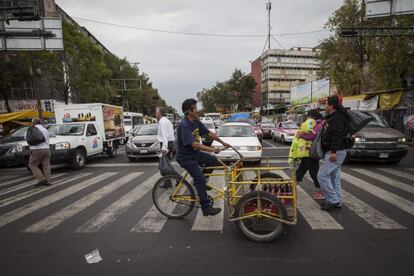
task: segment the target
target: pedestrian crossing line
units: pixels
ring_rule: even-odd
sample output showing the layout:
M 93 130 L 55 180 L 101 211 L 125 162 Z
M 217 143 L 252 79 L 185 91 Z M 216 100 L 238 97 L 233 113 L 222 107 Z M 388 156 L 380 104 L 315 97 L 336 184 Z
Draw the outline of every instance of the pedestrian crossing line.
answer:
M 36 233 L 43 233 L 47 232 L 51 230 L 66 220 L 72 217 L 88 207 L 92 205 L 109 194 L 143 174 L 142 172 L 133 172 L 135 173 L 130 173 L 121 178 L 120 178 L 105 186 L 78 200 L 58 211 L 50 215 L 36 223 L 23 230 L 23 232 Z
M 107 172 L 97 176 L 90 179 L 85 180 L 75 185 L 69 187 L 51 195 L 45 197 L 4 214 L 0 216 L 0 227 L 1 227 L 19 219 L 31 213 L 49 205 L 62 199 L 74 193 L 84 189 L 96 183 L 106 179 L 118 173 L 111 172 Z
M 19 190 L 32 186 L 38 183 L 38 180 L 34 179 L 26 183 L 23 183 L 0 191 L 0 195 L 4 195 Z M 55 174 L 51 176 L 51 179 L 53 179 L 66 175 L 66 173 L 61 173 L 59 174 Z
M 79 227 L 77 228 L 76 232 L 81 233 L 91 233 L 99 231 L 100 229 L 109 225 L 113 222 L 120 216 L 126 212 L 129 208 L 144 196 L 150 191 L 156 182 L 162 176 L 158 173 L 156 173 L 135 188 L 133 189 L 99 213 L 99 214 L 95 216 Z
M 161 232 L 166 223 L 168 218 L 160 213 L 154 204 L 150 209 L 131 230 L 131 232 Z M 172 212 L 178 204 L 173 202 L 169 199 L 170 193 L 166 190 L 161 196 L 159 200 L 160 204 L 161 204 L 162 208 L 167 210 L 167 212 Z M 184 193 L 187 189 L 183 190 Z
M 356 177 L 344 172 L 341 172 L 342 179 L 359 188 L 377 197 L 382 199 L 387 202 L 412 215 L 414 215 L 414 203 L 406 199 L 392 193 L 367 182 L 359 179 Z
M 157 167 L 159 166 L 158 162 L 150 162 L 146 163 L 112 163 L 88 164 L 87 167 L 94 168 L 105 168 L 110 167 L 108 168 L 117 167 Z M 172 165 L 177 165 L 177 163 L 175 162 L 171 162 Z
M 60 186 L 70 182 L 73 182 L 81 178 L 91 175 L 93 173 L 81 173 L 74 176 L 69 177 L 61 179 L 55 182 L 53 182 L 52 186 L 47 186 L 37 189 L 30 190 L 8 198 L 1 200 L 0 201 L 0 207 L 6 206 L 18 201 L 43 192 Z
M 400 181 L 384 176 L 380 174 L 371 172 L 365 169 L 351 169 L 351 170 L 359 173 L 372 178 L 376 180 L 380 181 L 386 184 L 407 192 L 414 194 L 414 186 L 409 185 Z
M 396 170 L 392 169 L 384 168 L 379 168 L 378 170 L 394 175 L 399 177 L 404 178 L 408 180 L 412 183 L 414 182 L 414 175 L 401 171 Z
M 346 207 L 355 213 L 369 224 L 376 229 L 407 229 L 406 227 L 401 225 L 395 221 L 385 215 L 381 212 L 375 209 L 346 191 L 342 190 L 342 200 Z
M 401 225 L 366 203 L 357 198 L 344 190 L 342 190 L 342 202 L 346 207 L 352 211 L 369 224 L 376 229 L 406 229 L 406 227 Z M 307 174 L 305 177 L 312 182 L 311 178 Z
M 33 176 L 31 175 L 23 177 L 21 177 L 16 179 L 16 178 L 11 179 L 7 179 L 7 181 L 5 181 L 1 183 L 0 182 L 0 187 L 1 187 L 13 184 L 19 182 L 25 181 L 28 180 L 33 179 Z
M 224 200 L 220 198 L 221 199 L 216 199 L 213 206 L 223 209 L 220 213 L 214 216 L 206 216 L 208 217 L 203 216 L 202 210 L 203 209 L 199 208 L 194 222 L 191 231 L 222 231 L 224 222 Z M 223 189 L 225 184 L 223 176 L 210 176 L 209 179 L 209 183 L 220 189 Z
M 301 187 L 297 185 L 297 206 L 298 210 L 302 215 L 306 221 L 310 226 L 312 230 L 342 230 L 343 228 L 328 212 L 321 210 L 321 206 Z M 285 179 L 290 178 L 284 171 L 278 171 L 277 173 Z

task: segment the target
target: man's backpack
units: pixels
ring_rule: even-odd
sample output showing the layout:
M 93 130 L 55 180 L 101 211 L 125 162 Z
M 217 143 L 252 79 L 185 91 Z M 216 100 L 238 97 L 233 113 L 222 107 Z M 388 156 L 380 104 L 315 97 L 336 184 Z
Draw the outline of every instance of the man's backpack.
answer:
M 38 145 L 42 143 L 46 142 L 46 140 L 41 130 L 36 127 L 29 127 L 26 134 L 26 140 L 29 145 L 32 146 Z

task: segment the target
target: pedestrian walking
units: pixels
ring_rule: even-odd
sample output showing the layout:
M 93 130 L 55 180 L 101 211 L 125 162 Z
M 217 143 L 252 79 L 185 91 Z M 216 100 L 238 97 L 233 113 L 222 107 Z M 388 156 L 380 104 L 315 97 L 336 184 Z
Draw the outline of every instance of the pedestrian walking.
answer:
M 161 154 L 166 156 L 170 160 L 172 159 L 174 150 L 174 143 L 175 139 L 173 126 L 170 120 L 166 116 L 165 110 L 161 107 L 157 107 L 156 110 L 155 115 L 158 121 L 158 125 L 157 138 L 160 144 Z M 163 185 L 164 188 L 168 188 L 172 186 L 171 181 L 172 180 L 166 179 Z
M 319 169 L 318 176 L 318 180 L 322 190 L 326 198 L 324 203 L 321 207 L 322 210 L 331 210 L 337 208 L 341 208 L 342 204 L 341 187 L 341 166 L 347 155 L 347 150 L 349 146 L 347 139 L 349 132 L 348 123 L 350 119 L 346 109 L 342 105 L 342 97 L 335 95 L 328 98 L 325 110 L 327 114 L 325 124 L 321 134 L 321 141 L 324 152 L 324 157 Z
M 318 200 L 326 198 L 321 191 L 317 175 L 319 170 L 319 160 L 315 159 L 311 157 L 302 157 L 300 163 L 300 164 L 296 172 L 296 178 L 297 182 L 302 182 L 303 178 L 307 171 L 309 171 L 309 173 L 316 189 L 316 192 L 311 197 Z M 303 139 L 307 141 L 313 142 L 317 135 L 322 130 L 323 124 L 323 119 L 321 113 L 317 109 L 313 109 L 308 111 L 307 116 L 308 117 L 307 121 L 314 120 L 315 122 L 315 126 L 312 130 L 308 132 L 304 132 L 298 131 L 296 135 L 299 138 Z M 310 142 L 307 149 L 309 151 L 311 144 Z
M 40 119 L 38 118 L 33 118 L 32 122 L 32 126 L 28 128 L 26 135 L 26 139 L 30 147 L 30 151 L 31 151 L 28 165 L 33 175 L 39 182 L 34 186 L 42 186 L 40 185 L 51 186 L 51 177 L 50 154 L 50 147 L 49 138 L 50 136 L 48 130 L 44 128 Z M 39 166 L 40 163 L 42 165 L 40 170 Z

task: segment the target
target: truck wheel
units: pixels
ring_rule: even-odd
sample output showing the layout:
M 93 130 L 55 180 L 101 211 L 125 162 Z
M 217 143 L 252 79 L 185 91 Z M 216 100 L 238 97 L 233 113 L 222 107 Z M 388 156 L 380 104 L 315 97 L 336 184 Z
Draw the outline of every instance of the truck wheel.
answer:
M 78 149 L 76 149 L 72 154 L 69 161 L 71 168 L 77 170 L 81 169 L 85 166 L 86 162 L 86 159 L 85 154 L 82 150 Z
M 113 147 L 109 147 L 107 148 L 107 152 L 108 156 L 112 158 L 116 157 L 117 153 L 117 149 L 114 145 Z

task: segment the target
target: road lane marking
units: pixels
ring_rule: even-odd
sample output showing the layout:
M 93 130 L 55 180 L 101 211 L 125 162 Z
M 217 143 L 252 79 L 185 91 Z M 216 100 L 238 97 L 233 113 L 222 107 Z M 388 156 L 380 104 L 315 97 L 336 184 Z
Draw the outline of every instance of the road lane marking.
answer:
M 387 177 L 377 173 L 371 172 L 365 169 L 358 169 L 354 168 L 356 169 L 351 169 L 351 170 L 359 173 L 374 179 L 382 182 L 385 184 L 392 186 L 401 190 L 403 190 L 412 194 L 414 194 L 414 186 L 409 185 L 400 181 Z
M 27 176 L 15 179 L 15 178 L 1 183 L 0 186 L 1 187 L 13 184 L 19 182 L 28 180 L 33 179 L 33 176 L 31 175 L 29 176 Z
M 379 168 L 378 170 L 394 175 L 399 177 L 404 178 L 412 182 L 414 182 L 414 175 L 401 171 L 396 170 L 392 169 L 384 168 Z
M 15 196 L 0 200 L 0 207 L 6 206 L 13 203 L 29 197 L 43 192 L 58 187 L 67 183 L 72 182 L 78 179 L 91 175 L 93 173 L 79 173 L 79 174 L 65 178 L 59 180 L 55 182 L 53 182 L 52 186 L 42 186 L 41 188 L 37 189 L 30 190 L 19 194 Z
M 262 140 L 262 143 L 266 143 L 268 145 L 272 148 L 278 148 L 276 146 L 264 140 Z
M 93 164 L 88 164 L 87 167 L 96 168 L 118 167 L 157 167 L 159 166 L 158 162 L 155 162 L 151 163 L 111 163 Z M 172 165 L 177 165 L 177 163 L 175 162 L 171 162 Z
M 74 202 L 62 209 L 52 214 L 23 230 L 23 232 L 42 233 L 49 231 L 57 226 L 66 220 L 72 217 L 88 207 L 92 205 L 109 194 L 113 192 L 143 174 L 142 172 L 133 172 L 135 173 L 130 173 L 121 178 L 115 180 L 109 184 Z
M 392 193 L 383 189 L 373 185 L 365 181 L 359 179 L 345 172 L 341 172 L 342 179 L 355 186 L 377 197 L 382 199 L 387 202 L 412 215 L 414 215 L 414 203 L 406 199 Z
M 221 198 L 216 199 L 213 206 L 222 209 L 220 213 L 214 216 L 210 216 L 204 217 L 201 208 L 199 208 L 194 222 L 191 231 L 223 231 L 224 215 L 224 200 Z M 223 189 L 225 184 L 224 181 L 224 176 L 209 176 L 209 182 L 214 186 L 219 189 Z M 213 194 L 215 190 L 211 190 L 209 193 Z M 223 172 L 221 170 L 215 173 L 219 173 Z
M 14 186 L 8 188 L 0 191 L 0 195 L 4 195 L 19 190 L 32 186 L 38 183 L 38 180 L 35 179 L 25 183 Z M 66 175 L 66 173 L 61 173 L 59 174 L 55 174 L 51 176 L 51 179 L 53 179 Z
M 297 207 L 299 211 L 310 226 L 314 230 L 342 230 L 343 228 L 327 211 L 321 210 L 321 206 L 309 195 L 306 192 L 303 188 L 297 185 Z M 291 178 L 283 171 L 277 171 L 278 174 L 285 179 Z
M 102 228 L 109 225 L 113 222 L 120 216 L 126 212 L 129 208 L 144 196 L 151 190 L 156 182 L 162 176 L 158 173 L 156 173 L 123 196 L 118 200 L 113 203 L 91 219 L 79 227 L 77 228 L 76 232 L 81 233 L 91 233 L 99 231 Z
M 0 216 L 0 227 L 10 223 L 19 219 L 31 213 L 51 204 L 60 200 L 74 193 L 84 189 L 96 183 L 106 179 L 118 173 L 103 173 L 103 174 L 81 182 L 75 185 L 69 187 L 58 192 L 43 198 L 21 207 L 13 210 Z

